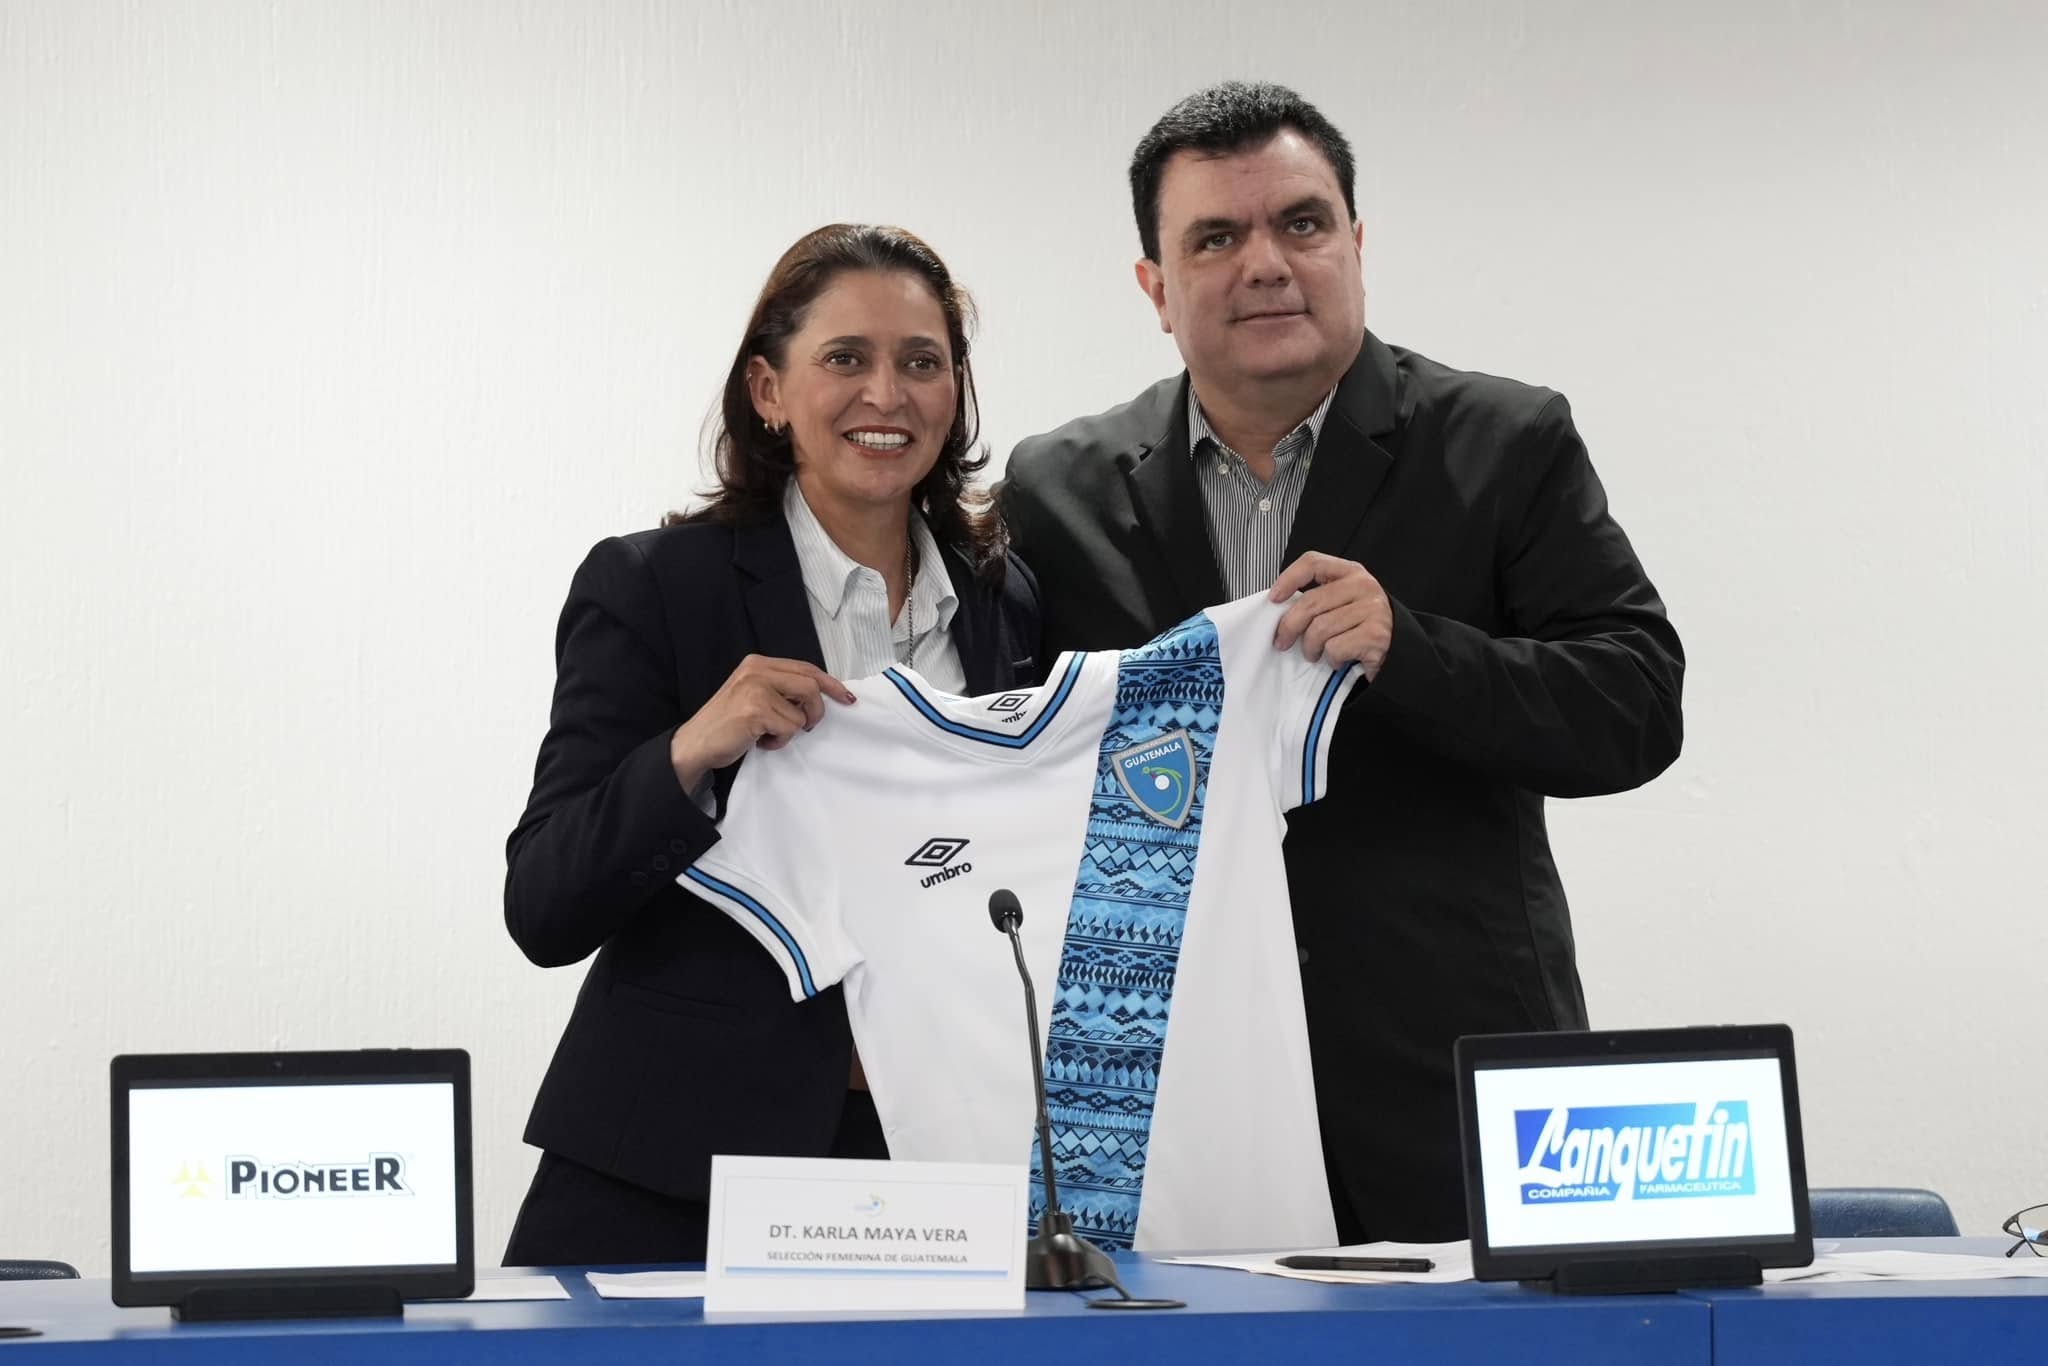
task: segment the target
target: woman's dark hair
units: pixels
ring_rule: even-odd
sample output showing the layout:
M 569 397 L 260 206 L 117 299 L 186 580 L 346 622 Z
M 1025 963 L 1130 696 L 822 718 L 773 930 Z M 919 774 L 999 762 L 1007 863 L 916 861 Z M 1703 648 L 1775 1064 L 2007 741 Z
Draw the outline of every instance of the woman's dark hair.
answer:
M 806 234 L 782 254 L 762 288 L 724 384 L 720 408 L 709 421 L 718 485 L 706 505 L 688 514 L 671 513 L 665 521 L 761 522 L 780 515 L 785 487 L 796 466 L 789 432 L 771 432 L 753 406 L 748 380 L 749 360 L 758 354 L 779 371 L 786 365 L 788 341 L 801 329 L 809 307 L 842 274 L 865 271 L 910 273 L 922 279 L 934 293 L 945 317 L 958 394 L 955 415 L 933 468 L 912 491 L 913 504 L 923 513 L 937 540 L 964 553 L 978 573 L 1000 573 L 1003 560 L 1002 527 L 986 495 L 968 490 L 969 480 L 988 464 L 987 450 L 977 450 L 978 416 L 969 352 L 969 333 L 975 317 L 972 299 L 929 245 L 905 229 L 890 226 L 831 224 Z

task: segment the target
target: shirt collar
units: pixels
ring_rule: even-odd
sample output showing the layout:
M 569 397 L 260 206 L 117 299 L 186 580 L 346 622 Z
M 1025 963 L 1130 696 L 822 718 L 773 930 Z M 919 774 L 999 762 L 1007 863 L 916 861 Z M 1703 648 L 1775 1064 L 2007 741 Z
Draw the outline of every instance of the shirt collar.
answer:
M 795 477 L 786 482 L 782 508 L 797 552 L 801 575 L 808 594 L 830 618 L 837 621 L 849 588 L 859 575 L 874 572 L 851 558 L 832 540 L 803 497 Z M 940 547 L 922 515 L 913 510 L 909 529 L 917 554 L 918 571 L 911 589 L 918 621 L 936 622 L 940 630 L 948 629 L 959 604 Z
M 910 590 L 917 607 L 916 622 L 934 622 L 939 631 L 947 631 L 959 606 L 947 565 L 935 536 L 920 513 L 913 509 L 910 521 L 910 530 L 917 552 L 917 571 Z
M 1236 455 L 1216 434 L 1207 422 L 1191 382 L 1188 388 L 1187 410 L 1190 437 L 1189 450 L 1191 455 L 1197 454 L 1205 442 L 1213 443 L 1220 449 Z M 1333 386 L 1309 416 L 1288 433 L 1283 442 L 1306 429 L 1309 437 L 1308 446 L 1311 451 L 1319 440 L 1320 432 L 1335 397 L 1337 387 Z

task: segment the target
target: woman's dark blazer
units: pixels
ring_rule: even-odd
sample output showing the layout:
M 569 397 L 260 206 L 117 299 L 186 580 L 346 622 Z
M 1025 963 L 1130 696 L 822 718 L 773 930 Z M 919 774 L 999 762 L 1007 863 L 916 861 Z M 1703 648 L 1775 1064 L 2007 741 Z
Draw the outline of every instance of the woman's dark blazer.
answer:
M 557 631 L 557 685 L 529 802 L 507 844 L 506 923 L 520 949 L 542 967 L 572 964 L 596 953 L 524 1131 L 526 1142 L 642 1187 L 678 1198 L 706 1199 L 712 1153 L 825 1155 L 839 1121 L 850 1065 L 850 1034 L 840 989 L 793 1004 L 780 969 L 741 928 L 676 885 L 676 875 L 717 841 L 715 826 L 680 788 L 668 759 L 672 732 L 705 703 L 748 653 L 823 662 L 790 532 L 779 518 L 750 528 L 697 522 L 609 539 L 594 547 L 575 575 Z M 970 695 L 1028 683 L 1035 677 L 1039 616 L 1035 578 L 1013 558 L 998 583 L 976 577 L 950 549 L 945 561 L 959 605 L 951 627 Z M 737 765 L 715 778 L 721 810 Z

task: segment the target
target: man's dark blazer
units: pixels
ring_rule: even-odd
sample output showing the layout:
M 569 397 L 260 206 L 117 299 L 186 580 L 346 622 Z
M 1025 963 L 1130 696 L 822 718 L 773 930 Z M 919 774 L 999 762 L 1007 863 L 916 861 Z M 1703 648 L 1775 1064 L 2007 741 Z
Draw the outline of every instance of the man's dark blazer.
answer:
M 596 953 L 525 1128 L 526 1142 L 642 1187 L 686 1200 L 707 1198 L 711 1154 L 826 1155 L 847 1093 L 851 1042 L 843 998 L 837 988 L 795 1004 L 774 960 L 722 912 L 681 890 L 674 878 L 718 839 L 713 823 L 681 789 L 669 760 L 670 738 L 750 653 L 823 663 L 793 542 L 780 516 L 761 526 L 690 523 L 607 540 L 592 550 L 575 575 L 556 635 L 557 676 L 549 730 L 540 748 L 530 800 L 508 842 L 505 918 L 513 940 L 542 966 L 568 965 Z M 959 604 L 951 629 L 970 694 L 1000 690 L 1035 677 L 1038 625 L 1035 580 L 1013 559 L 998 582 L 977 576 L 949 549 L 946 564 Z M 736 767 L 717 775 L 721 807 Z
M 1606 794 L 1638 786 L 1669 766 L 1681 747 L 1682 646 L 1604 496 L 1561 395 L 1497 378 L 1452 370 L 1367 335 L 1326 416 L 1285 556 L 1316 549 L 1362 563 L 1393 601 L 1393 643 L 1375 680 L 1355 690 L 1333 741 L 1329 795 L 1289 817 L 1285 848 L 1326 1156 L 1343 1240 L 1462 1238 L 1465 1219 L 1449 1047 L 1459 1034 L 1586 1026 L 1566 900 L 1546 835 L 1543 797 Z M 1129 647 L 1225 596 L 1190 459 L 1186 375 L 1157 384 L 1128 404 L 1020 444 L 999 494 L 1014 546 L 1038 571 L 1044 619 L 1043 651 Z

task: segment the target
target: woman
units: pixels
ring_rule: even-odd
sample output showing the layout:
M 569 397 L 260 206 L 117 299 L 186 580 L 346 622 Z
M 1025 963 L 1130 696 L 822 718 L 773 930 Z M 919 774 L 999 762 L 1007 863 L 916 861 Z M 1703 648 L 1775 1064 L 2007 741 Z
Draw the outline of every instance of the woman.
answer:
M 717 839 L 712 819 L 747 751 L 796 743 L 854 698 L 839 682 L 906 662 L 944 690 L 977 694 L 1030 683 L 1039 628 L 1035 580 L 1003 550 L 993 515 L 969 504 L 967 480 L 981 468 L 967 334 L 972 304 L 931 248 L 900 228 L 834 225 L 810 233 L 785 252 L 763 287 L 724 388 L 716 446 L 719 486 L 708 507 L 661 528 L 601 542 L 578 569 L 558 628 L 555 700 L 527 809 L 508 842 L 507 927 L 525 954 L 548 967 L 596 954 L 524 1133 L 543 1153 L 505 1255 L 513 1266 L 702 1260 L 713 1153 L 886 1157 L 886 1147 L 852 1047 L 840 990 L 792 1004 L 778 968 L 729 918 L 681 890 L 674 878 Z

